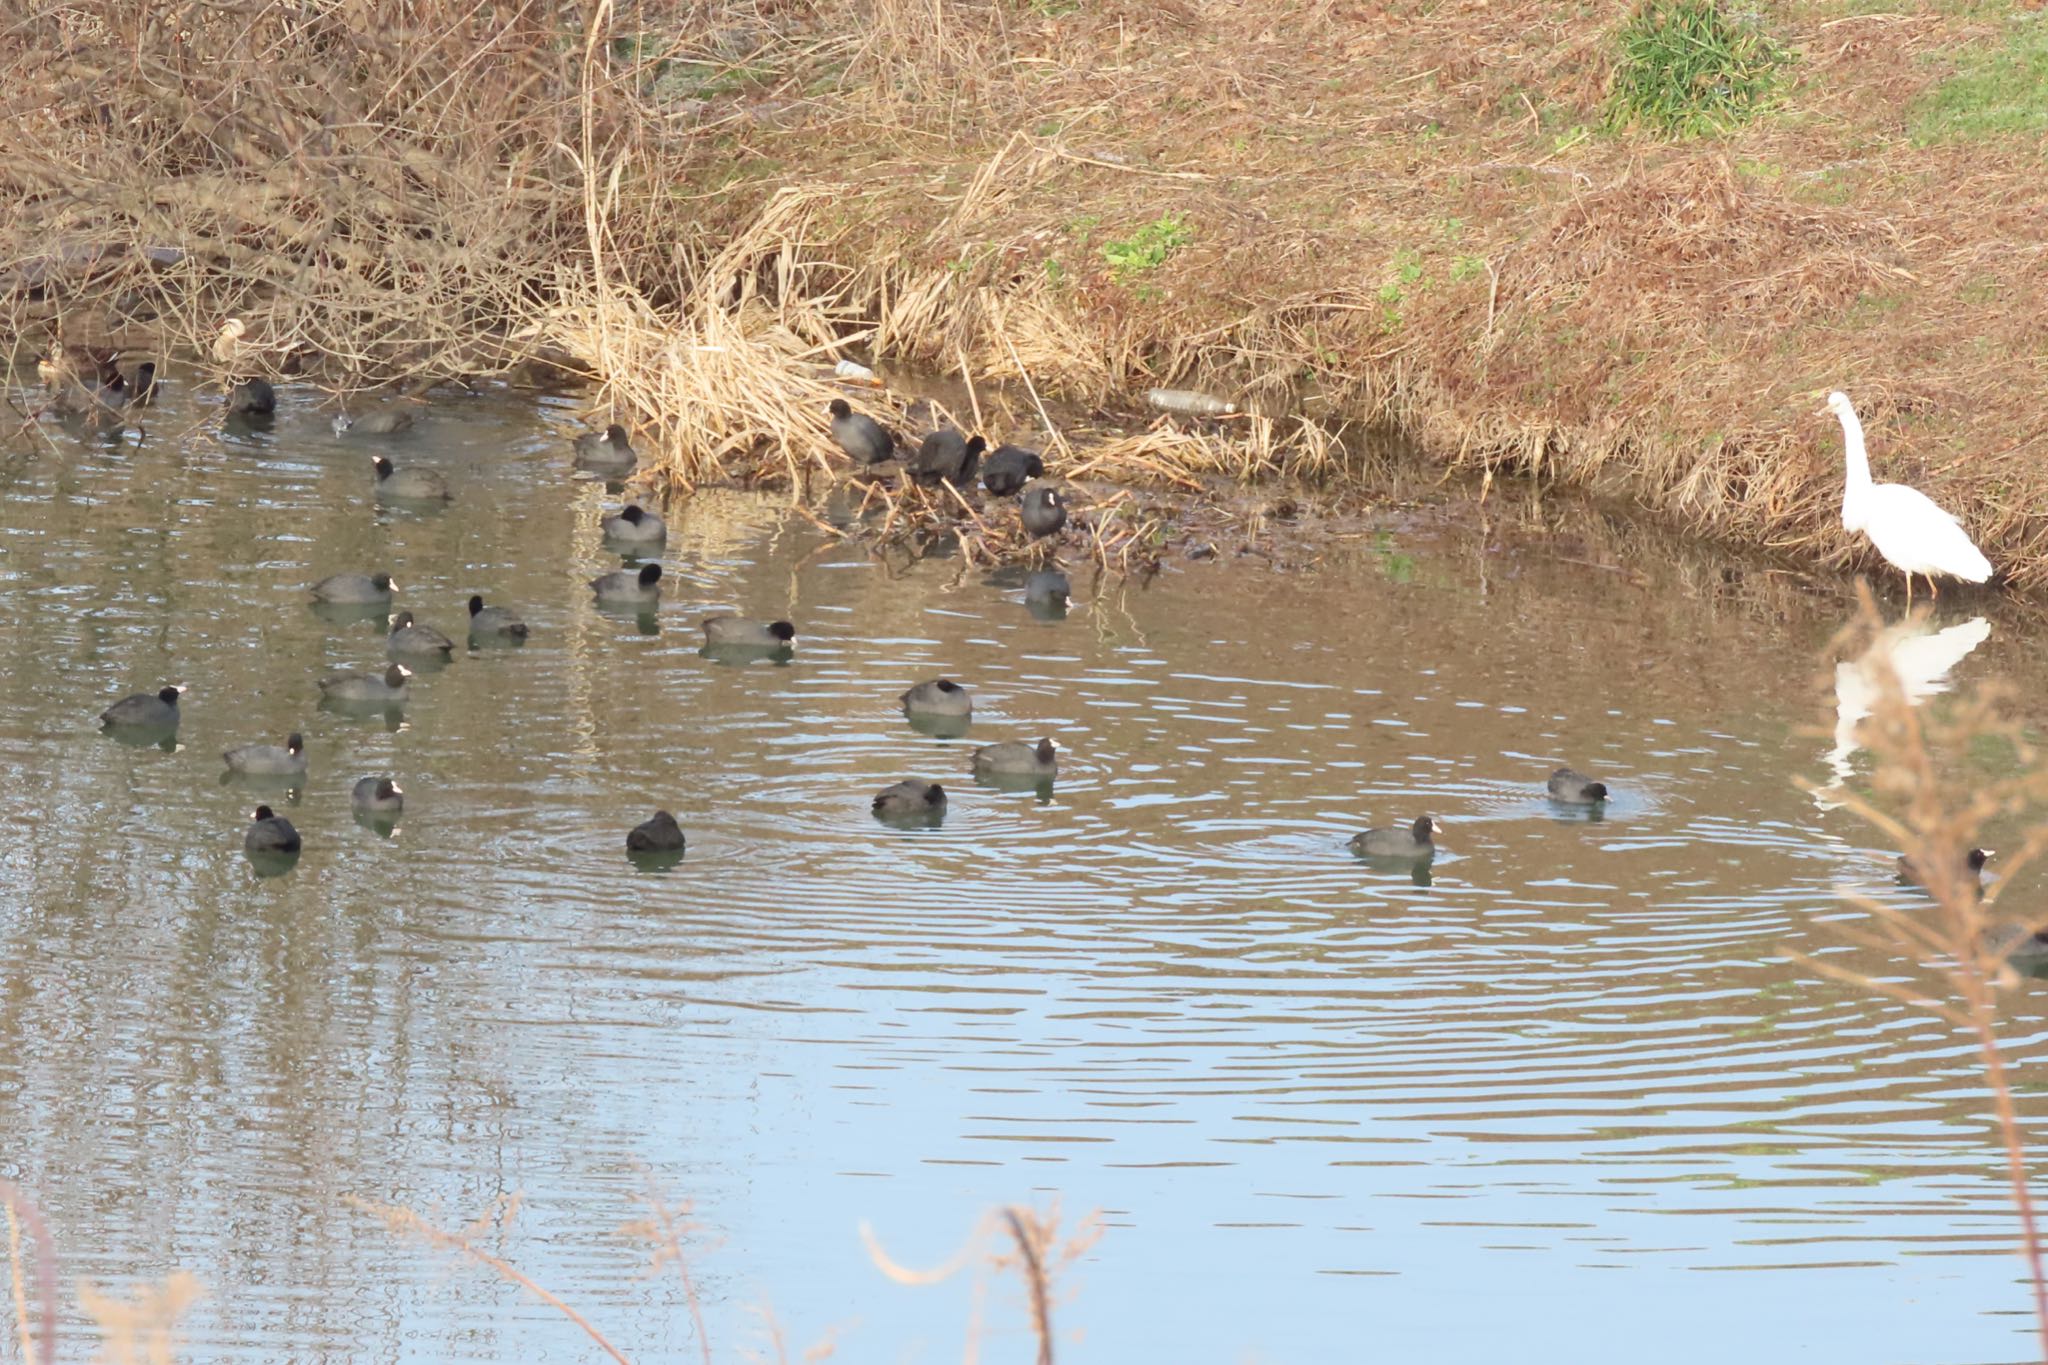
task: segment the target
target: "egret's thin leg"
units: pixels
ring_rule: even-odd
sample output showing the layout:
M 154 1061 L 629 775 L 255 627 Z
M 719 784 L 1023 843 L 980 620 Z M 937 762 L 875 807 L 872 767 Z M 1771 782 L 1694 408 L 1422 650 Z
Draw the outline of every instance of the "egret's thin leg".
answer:
M 1931 598 L 1938 599 L 1938 586 L 1932 575 L 1926 575 L 1928 581 Z
M 1908 570 L 1905 574 L 1906 596 L 1906 607 L 1909 612 L 1912 602 L 1912 574 Z

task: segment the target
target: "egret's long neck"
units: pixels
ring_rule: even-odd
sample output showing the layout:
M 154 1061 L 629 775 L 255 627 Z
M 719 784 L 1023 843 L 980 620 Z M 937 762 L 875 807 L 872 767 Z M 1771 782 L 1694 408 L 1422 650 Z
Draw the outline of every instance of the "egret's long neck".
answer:
M 1844 436 L 1846 465 L 1845 502 L 1868 490 L 1872 484 L 1863 430 L 1859 419 L 1853 410 L 1845 407 L 1839 414 Z
M 1856 413 L 1845 404 L 1838 414 L 1843 430 L 1845 450 L 1846 473 L 1842 511 L 1843 528 L 1853 532 L 1864 529 L 1864 503 L 1872 487 L 1872 483 L 1862 427 Z

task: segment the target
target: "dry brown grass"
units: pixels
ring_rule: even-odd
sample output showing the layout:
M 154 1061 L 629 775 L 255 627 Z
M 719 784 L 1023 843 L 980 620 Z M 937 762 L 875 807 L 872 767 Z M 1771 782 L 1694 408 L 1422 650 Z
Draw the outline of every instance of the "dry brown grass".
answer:
M 209 0 L 142 9 L 95 1 L 36 9 L 0 35 L 14 72 L 0 182 L 25 209 L 0 235 L 18 333 L 206 345 L 231 313 L 249 320 L 249 364 L 309 356 L 335 388 L 556 359 L 600 382 L 597 406 L 646 430 L 674 480 L 806 481 L 836 463 L 823 427 L 824 362 L 846 346 L 1129 419 L 1145 386 L 1179 383 L 1221 392 L 1267 423 L 1095 454 L 1057 449 L 1058 466 L 1168 481 L 1323 469 L 1341 424 L 1398 421 L 1442 463 L 1602 490 L 1710 534 L 1837 566 L 1868 558 L 1835 520 L 1840 454 L 1807 395 L 1843 386 L 1866 413 L 1879 470 L 1952 504 L 2014 583 L 2048 580 L 2046 418 L 2048 211 L 2038 147 L 1913 145 L 1899 116 L 1960 46 L 2000 36 L 1977 10 L 1858 15 L 1821 0 L 1776 10 L 1778 37 L 1799 53 L 1783 113 L 1722 140 L 1675 145 L 1600 132 L 1607 30 L 1625 13 L 1513 0 L 1422 4 L 1306 0 L 1274 6 L 1037 0 L 874 0 L 852 12 L 814 0 L 718 0 L 670 11 L 595 6 L 577 26 L 524 4 L 354 0 L 313 13 Z M 1171 217 L 1188 238 L 1153 264 L 1119 268 L 1104 251 Z
M 2048 825 L 2037 814 L 2048 795 L 2048 767 L 2013 714 L 2013 697 L 1996 685 L 1981 688 L 1947 708 L 1922 710 L 1907 697 L 1884 644 L 1887 627 L 1866 585 L 1862 585 L 1860 614 L 1836 642 L 1835 651 L 1859 659 L 1879 690 L 1877 700 L 1858 737 L 1875 759 L 1870 797 L 1834 790 L 1832 798 L 1882 832 L 1920 869 L 1933 906 L 1907 911 L 1863 895 L 1844 892 L 1843 900 L 1868 915 L 1870 927 L 1835 925 L 1841 937 L 1893 959 L 1901 955 L 1922 968 L 1922 980 L 1880 979 L 1821 957 L 1791 954 L 1820 974 L 1880 993 L 1941 1019 L 1972 1040 L 1977 1049 L 2004 1156 L 2029 1276 L 2042 1359 L 2048 1359 L 2048 1273 L 2009 1068 L 1999 1038 L 1998 992 L 2016 983 L 2013 960 L 2048 956 L 2048 916 L 2037 911 L 2023 923 L 2003 920 L 1997 906 L 1999 888 L 2048 851 Z M 2001 879 L 1983 892 L 1964 860 L 1986 822 L 2013 816 L 2033 821 L 2018 850 L 2000 850 Z M 1988 750 L 2002 754 L 1995 765 L 1971 759 Z
M 1287 8 L 947 6 L 947 43 L 1008 61 L 964 63 L 944 99 L 919 100 L 917 79 L 843 87 L 749 144 L 765 185 L 830 184 L 839 196 L 805 246 L 878 353 L 992 380 L 1027 378 L 1048 397 L 1129 410 L 1129 395 L 1156 381 L 1215 388 L 1276 421 L 1285 459 L 1219 459 L 1200 442 L 1157 443 L 1144 464 L 1076 461 L 1105 475 L 1165 478 L 1226 465 L 1235 476 L 1317 463 L 1331 424 L 1298 422 L 1309 411 L 1365 423 L 1394 417 L 1425 437 L 1434 459 L 1620 493 L 1706 533 L 1842 565 L 1869 553 L 1834 524 L 1839 455 L 1808 394 L 1838 384 L 1871 401 L 1883 468 L 1961 507 L 1994 556 L 2023 584 L 2048 573 L 2048 526 L 2038 514 L 2042 315 L 2013 305 L 2048 278 L 2048 230 L 2035 151 L 2025 148 L 1917 149 L 1901 135 L 1898 111 L 1942 69 L 1896 60 L 1995 35 L 1972 17 L 1840 15 L 1820 4 L 1794 9 L 1782 35 L 1804 54 L 1788 117 L 1721 141 L 1673 147 L 1593 132 L 1605 83 L 1600 25 L 1564 8 L 1530 3 L 1431 7 L 1308 5 Z M 1171 213 L 1190 224 L 1194 241 L 1140 278 L 1116 278 L 1100 247 Z M 759 197 L 746 177 L 718 211 L 740 213 Z
M 1802 17 L 1809 94 L 1828 116 L 1796 133 L 1765 125 L 1728 144 L 1677 149 L 1558 131 L 1593 119 L 1603 82 L 1596 32 L 1552 7 L 1527 4 L 1408 12 L 1311 6 L 1287 15 L 1106 6 L 1051 20 L 957 7 L 952 33 L 1007 47 L 1015 79 L 985 78 L 936 109 L 898 100 L 848 144 L 835 115 L 870 109 L 858 88 L 760 147 L 765 159 L 847 187 L 836 234 L 811 239 L 814 259 L 848 262 L 835 298 L 868 322 L 878 351 L 992 379 L 1027 377 L 1050 395 L 1099 405 L 1161 380 L 1219 388 L 1269 416 L 1291 415 L 1308 396 L 1356 421 L 1399 416 L 1444 460 L 1621 492 L 1715 536 L 1766 543 L 1836 564 L 1866 553 L 1833 524 L 1837 455 L 1806 394 L 1837 383 L 1870 395 L 1879 432 L 1910 415 L 1917 463 L 1888 446 L 1879 461 L 1971 510 L 1980 537 L 2025 582 L 2045 549 L 2028 437 L 2040 435 L 2038 365 L 2001 373 L 1998 361 L 2042 353 L 2038 311 L 1995 307 L 1984 289 L 2020 298 L 2048 267 L 2037 174 L 2025 153 L 1914 149 L 1898 136 L 1899 43 L 1922 52 L 1983 35 L 1981 26 L 1937 16 L 1902 26 L 1815 10 Z M 1168 212 L 1185 216 L 1196 240 L 1136 286 L 1111 279 L 1098 245 Z M 1095 466 L 1113 476 L 1164 477 L 1234 463 L 1233 474 L 1271 473 L 1284 461 L 1222 459 L 1184 440 L 1149 470 Z M 1322 429 L 1296 424 L 1286 432 L 1313 465 Z

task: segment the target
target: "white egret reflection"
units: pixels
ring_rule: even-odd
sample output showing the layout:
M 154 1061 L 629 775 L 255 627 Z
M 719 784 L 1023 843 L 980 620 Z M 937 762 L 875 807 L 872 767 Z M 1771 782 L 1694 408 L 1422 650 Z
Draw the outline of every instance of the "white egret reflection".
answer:
M 1949 673 L 1990 635 L 1992 629 L 1986 618 L 1979 617 L 1932 632 L 1924 621 L 1910 621 L 1886 628 L 1862 656 L 1836 664 L 1835 682 L 1837 711 L 1833 747 L 1825 757 L 1835 779 L 1814 792 L 1815 803 L 1824 811 L 1841 805 L 1839 793 L 1852 774 L 1852 756 L 1860 746 L 1858 731 L 1861 722 L 1871 714 L 1879 696 L 1877 661 L 1888 661 L 1910 705 L 1949 689 Z

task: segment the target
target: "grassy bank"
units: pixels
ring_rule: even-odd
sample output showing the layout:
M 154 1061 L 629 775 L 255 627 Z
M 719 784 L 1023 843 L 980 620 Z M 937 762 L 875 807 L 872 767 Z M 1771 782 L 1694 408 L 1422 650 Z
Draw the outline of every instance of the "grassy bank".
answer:
M 1713 536 L 1835 565 L 1865 553 L 1838 528 L 1839 440 L 1814 391 L 1843 386 L 1864 408 L 1880 477 L 1914 482 L 1954 508 L 2014 583 L 2048 581 L 2048 193 L 2048 18 L 2002 4 L 1872 12 L 1841 0 L 1728 11 L 1562 6 L 1482 0 L 1430 4 L 876 0 L 856 11 L 809 1 L 585 12 L 581 29 L 516 4 L 456 10 L 434 3 L 329 6 L 317 18 L 209 4 L 144 17 L 99 4 L 56 9 L 11 31 L 13 155 L 0 168 L 29 208 L 1 243 L 21 334 L 119 302 L 129 318 L 205 346 L 228 311 L 252 319 L 249 355 L 323 357 L 335 382 L 505 368 L 538 351 L 564 354 L 608 386 L 601 399 L 660 433 L 681 480 L 728 472 L 795 478 L 826 465 L 819 362 L 840 347 L 1028 387 L 1020 428 L 1041 396 L 1134 410 L 1131 395 L 1163 382 L 1223 392 L 1252 412 L 1221 442 L 1162 438 L 1102 472 L 1332 466 L 1325 428 L 1340 420 L 1398 422 L 1442 463 L 1593 489 Z M 205 36 L 234 60 L 197 61 Z

